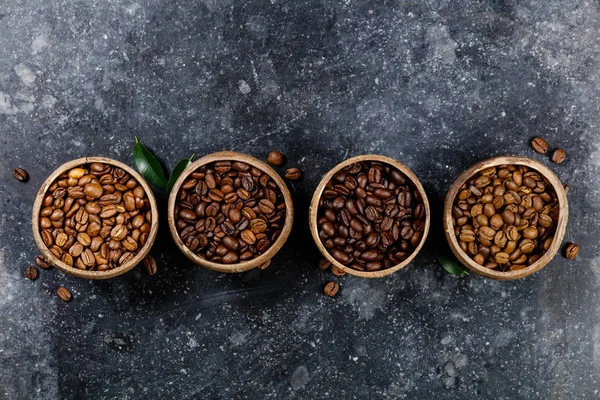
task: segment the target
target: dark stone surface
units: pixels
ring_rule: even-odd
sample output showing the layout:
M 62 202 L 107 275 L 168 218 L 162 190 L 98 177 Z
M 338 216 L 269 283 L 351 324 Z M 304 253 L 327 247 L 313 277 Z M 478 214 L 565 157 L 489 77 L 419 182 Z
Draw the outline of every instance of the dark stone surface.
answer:
M 201 399 L 258 398 L 595 399 L 600 395 L 599 229 L 600 109 L 600 5 L 597 1 L 517 0 L 448 1 L 193 1 L 55 1 L 27 0 L 0 2 L 0 399 Z M 55 270 L 42 272 L 38 282 L 26 281 L 24 271 L 37 255 L 29 218 L 34 196 L 44 179 L 63 162 L 86 155 L 104 155 L 133 165 L 131 150 L 135 134 L 170 166 L 184 156 L 233 149 L 262 158 L 273 148 L 286 153 L 290 165 L 305 169 L 305 180 L 291 185 L 298 214 L 293 235 L 268 270 L 232 276 L 207 271 L 188 262 L 171 242 L 163 212 L 161 233 L 153 252 L 159 262 L 159 274 L 147 277 L 139 268 L 108 282 L 83 281 Z M 536 134 L 567 150 L 567 162 L 552 169 L 571 186 L 569 223 L 565 239 L 582 245 L 578 261 L 569 262 L 559 255 L 542 271 L 518 282 L 498 282 L 475 276 L 456 278 L 444 272 L 429 251 L 423 251 L 409 267 L 385 279 L 336 278 L 343 288 L 334 300 L 321 295 L 322 285 L 333 277 L 315 267 L 318 255 L 307 230 L 307 205 L 321 175 L 352 154 L 381 153 L 403 161 L 421 178 L 437 213 L 452 181 L 471 164 L 494 155 L 525 155 L 551 164 L 531 150 L 527 141 Z M 71 303 L 62 303 L 54 293 L 59 284 L 69 287 L 75 296 Z M 13 179 L 10 171 L 19 165 L 32 177 L 26 185 Z M 166 206 L 164 194 L 157 193 L 162 209 Z

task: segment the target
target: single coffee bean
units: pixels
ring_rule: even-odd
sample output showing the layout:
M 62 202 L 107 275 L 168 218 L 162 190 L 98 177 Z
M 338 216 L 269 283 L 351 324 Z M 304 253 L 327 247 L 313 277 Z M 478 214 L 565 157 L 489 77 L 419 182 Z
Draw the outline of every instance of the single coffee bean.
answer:
M 323 258 L 319 261 L 319 266 L 318 264 L 319 269 L 323 270 L 327 270 L 328 269 L 331 267 L 331 264 L 327 259 Z
M 531 144 L 534 150 L 538 153 L 542 154 L 546 154 L 549 148 L 549 146 L 547 142 L 543 139 L 539 137 L 536 137 L 532 139 Z
M 149 275 L 153 275 L 157 273 L 157 265 L 155 260 L 152 255 L 147 255 L 143 260 L 143 265 L 145 272 Z
M 273 151 L 271 152 L 270 152 L 267 158 L 267 162 L 272 165 L 279 166 L 283 165 L 285 162 L 285 156 L 281 153 L 277 151 Z
M 329 282 L 325 285 L 324 290 L 324 294 L 330 297 L 333 297 L 337 294 L 339 290 L 339 284 L 335 282 Z
M 36 258 L 36 263 L 40 268 L 45 269 L 50 269 L 51 267 L 51 266 L 46 260 L 43 256 L 39 255 Z
M 334 265 L 331 266 L 331 271 L 333 275 L 340 277 L 346 275 L 346 272 L 339 268 Z
M 13 170 L 13 177 L 18 180 L 22 182 L 26 182 L 28 179 L 28 173 L 22 168 L 17 168 Z
M 25 275 L 27 279 L 32 280 L 36 280 L 38 277 L 38 269 L 33 266 L 28 266 L 25 271 Z
M 557 163 L 555 164 L 560 164 L 564 162 L 566 157 L 566 152 L 562 149 L 559 148 L 554 151 L 551 158 L 552 162 Z
M 70 291 L 66 288 L 61 286 L 57 290 L 57 294 L 60 299 L 66 302 L 70 301 L 72 299 L 72 295 Z
M 290 168 L 286 170 L 285 178 L 292 181 L 296 181 L 300 179 L 302 175 L 301 171 L 297 168 Z
M 574 260 L 577 256 L 579 251 L 579 246 L 574 243 L 570 243 L 566 246 L 565 250 L 565 254 L 566 258 L 570 260 Z

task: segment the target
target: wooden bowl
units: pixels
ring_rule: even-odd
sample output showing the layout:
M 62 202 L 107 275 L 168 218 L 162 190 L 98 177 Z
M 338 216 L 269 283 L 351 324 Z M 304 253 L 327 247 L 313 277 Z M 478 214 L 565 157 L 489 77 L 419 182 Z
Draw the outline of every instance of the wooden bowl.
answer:
M 391 274 L 401 269 L 410 263 L 416 256 L 422 248 L 426 240 L 429 231 L 430 223 L 430 209 L 427 196 L 420 182 L 414 173 L 404 164 L 389 157 L 378 155 L 361 155 L 346 160 L 342 162 L 329 171 L 321 180 L 315 191 L 310 205 L 309 214 L 309 224 L 311 233 L 314 241 L 322 255 L 334 266 L 351 275 L 366 278 L 380 278 Z M 336 260 L 328 251 L 320 240 L 317 225 L 320 198 L 327 184 L 338 171 L 351 164 L 365 161 L 377 161 L 391 165 L 407 176 L 421 195 L 425 212 L 425 225 L 422 238 L 420 243 L 410 256 L 402 262 L 390 268 L 374 271 L 360 271 L 345 266 Z
M 538 271 L 551 261 L 559 249 L 565 233 L 568 217 L 568 203 L 566 193 L 558 177 L 547 167 L 539 162 L 523 157 L 504 156 L 489 159 L 476 164 L 461 174 L 453 184 L 447 194 L 444 205 L 443 224 L 446 237 L 452 251 L 462 264 L 474 272 L 487 277 L 500 280 L 512 280 L 526 277 Z M 455 198 L 459 192 L 462 185 L 474 175 L 487 168 L 505 164 L 522 165 L 533 169 L 546 178 L 556 192 L 559 204 L 559 213 L 555 235 L 550 248 L 535 263 L 521 270 L 503 272 L 490 269 L 478 264 L 466 253 L 460 247 L 454 232 L 452 217 L 452 208 Z
M 279 251 L 286 241 L 291 231 L 293 223 L 294 211 L 291 195 L 285 183 L 278 173 L 265 163 L 253 157 L 240 153 L 229 151 L 223 151 L 210 154 L 197 160 L 187 167 L 179 177 L 175 183 L 169 197 L 168 206 L 168 221 L 171 234 L 178 248 L 193 262 L 204 267 L 215 271 L 229 273 L 237 273 L 246 271 L 259 266 L 267 262 Z M 187 247 L 180 238 L 176 228 L 175 213 L 175 207 L 178 193 L 183 183 L 189 175 L 203 165 L 217 161 L 238 161 L 246 163 L 261 170 L 272 178 L 282 192 L 286 206 L 286 213 L 285 222 L 280 235 L 278 238 L 265 253 L 253 259 L 233 264 L 225 264 L 217 263 L 203 259 L 198 256 Z
M 143 260 L 150 250 L 155 240 L 158 229 L 158 209 L 155 198 L 151 189 L 141 175 L 131 168 L 121 162 L 111 159 L 103 157 L 84 157 L 63 164 L 48 177 L 39 190 L 34 203 L 32 217 L 33 236 L 38 247 L 43 256 L 53 265 L 57 268 L 69 274 L 79 277 L 89 279 L 109 279 L 120 275 L 130 270 Z M 106 164 L 123 169 L 139 182 L 145 191 L 150 203 L 152 218 L 151 229 L 146 242 L 142 248 L 131 260 L 116 268 L 105 271 L 88 271 L 69 266 L 57 258 L 51 253 L 42 240 L 39 228 L 39 216 L 43 199 L 48 189 L 59 176 L 70 169 L 86 164 L 94 163 L 95 162 Z

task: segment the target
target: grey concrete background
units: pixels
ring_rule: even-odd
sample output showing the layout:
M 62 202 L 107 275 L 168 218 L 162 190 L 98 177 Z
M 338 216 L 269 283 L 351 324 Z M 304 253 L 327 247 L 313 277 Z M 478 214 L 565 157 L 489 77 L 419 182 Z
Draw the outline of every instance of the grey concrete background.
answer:
M 300 0 L 296 1 L 82 1 L 0 0 L 0 399 L 261 399 L 379 398 L 468 399 L 594 399 L 600 397 L 599 236 L 600 134 L 600 1 L 513 0 L 337 1 Z M 233 149 L 262 158 L 273 148 L 286 153 L 290 165 L 304 169 L 305 180 L 291 185 L 298 212 L 294 234 L 268 270 L 232 276 L 201 269 L 187 261 L 171 242 L 163 212 L 161 233 L 153 252 L 159 263 L 159 274 L 149 277 L 138 269 L 108 282 L 84 281 L 56 271 L 42 271 L 38 282 L 26 281 L 23 271 L 37 255 L 29 218 L 34 196 L 44 179 L 63 162 L 89 154 L 111 157 L 133 165 L 132 148 L 135 134 L 171 168 L 181 157 Z M 334 300 L 320 293 L 331 275 L 316 268 L 318 255 L 307 230 L 306 208 L 319 179 L 330 168 L 347 157 L 366 153 L 384 154 L 405 162 L 422 180 L 436 213 L 451 182 L 474 162 L 496 155 L 524 155 L 546 162 L 570 187 L 570 221 L 565 239 L 582 245 L 576 263 L 559 256 L 539 273 L 517 282 L 498 282 L 475 276 L 457 278 L 444 272 L 427 249 L 408 267 L 385 279 L 334 278 L 343 288 Z M 558 167 L 530 149 L 528 142 L 536 134 L 567 150 L 567 161 Z M 71 303 L 62 303 L 54 293 L 59 284 L 69 287 L 75 296 Z M 12 179 L 11 170 L 19 165 L 29 171 L 31 178 L 25 185 Z M 162 209 L 166 209 L 165 195 L 156 192 Z

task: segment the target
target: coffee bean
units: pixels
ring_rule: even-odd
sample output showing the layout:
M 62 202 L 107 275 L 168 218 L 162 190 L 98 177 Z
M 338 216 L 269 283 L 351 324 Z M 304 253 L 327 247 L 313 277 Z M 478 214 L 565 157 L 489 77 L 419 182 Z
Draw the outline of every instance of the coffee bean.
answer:
M 45 269 L 50 269 L 51 267 L 51 266 L 46 260 L 43 256 L 39 255 L 36 258 L 36 263 L 40 268 Z
M 13 177 L 18 180 L 22 182 L 26 182 L 28 179 L 28 174 L 24 169 L 20 168 L 17 168 L 13 170 Z
M 302 175 L 301 171 L 297 168 L 290 168 L 286 170 L 285 178 L 292 181 L 296 181 L 300 179 Z
M 543 139 L 539 137 L 536 137 L 532 139 L 531 144 L 534 149 L 537 153 L 544 154 L 546 154 L 549 148 L 549 146 L 547 142 Z
M 520 165 L 505 165 L 488 168 L 473 176 L 461 187 L 455 200 L 452 215 L 454 225 L 460 248 L 473 258 L 477 264 L 502 271 L 514 270 L 513 265 L 532 265 L 549 247 L 546 243 L 552 236 L 556 228 L 557 211 L 553 216 L 548 212 L 552 209 L 557 210 L 558 202 L 556 194 L 549 183 L 536 171 Z M 467 197 L 459 198 L 464 191 L 470 191 Z
M 565 254 L 566 258 L 570 260 L 574 260 L 577 256 L 579 251 L 579 246 L 574 243 L 570 243 L 566 246 L 565 250 Z
M 319 269 L 324 270 L 329 269 L 331 266 L 331 264 L 327 259 L 323 258 L 319 261 L 319 266 L 318 264 Z
M 270 152 L 267 158 L 268 163 L 272 165 L 279 166 L 283 165 L 285 162 L 285 156 L 281 153 L 277 151 L 273 151 L 271 152 Z
M 189 184 L 181 188 L 177 196 L 175 221 L 177 230 L 184 244 L 200 257 L 216 263 L 231 264 L 250 260 L 266 252 L 280 235 L 285 219 L 285 205 L 282 192 L 275 182 L 264 172 L 243 162 L 224 161 L 207 164 L 200 167 L 189 176 L 195 180 L 193 185 Z
M 339 268 L 334 265 L 331 266 L 331 271 L 333 275 L 340 277 L 346 275 L 346 272 Z
M 562 149 L 559 148 L 554 151 L 551 158 L 552 162 L 557 163 L 555 164 L 560 164 L 564 162 L 566 157 L 566 152 Z
M 157 273 L 157 265 L 153 256 L 149 255 L 148 255 L 143 259 L 143 263 L 144 271 L 149 275 L 153 275 Z
M 329 282 L 325 285 L 324 290 L 324 294 L 330 297 L 333 297 L 337 294 L 339 290 L 339 284 L 335 282 Z
M 60 299 L 66 302 L 70 301 L 72 299 L 72 295 L 70 291 L 66 288 L 61 286 L 57 290 L 57 294 Z
M 25 275 L 27 279 L 32 280 L 36 280 L 38 277 L 38 269 L 33 266 L 28 266 L 25 271 Z

